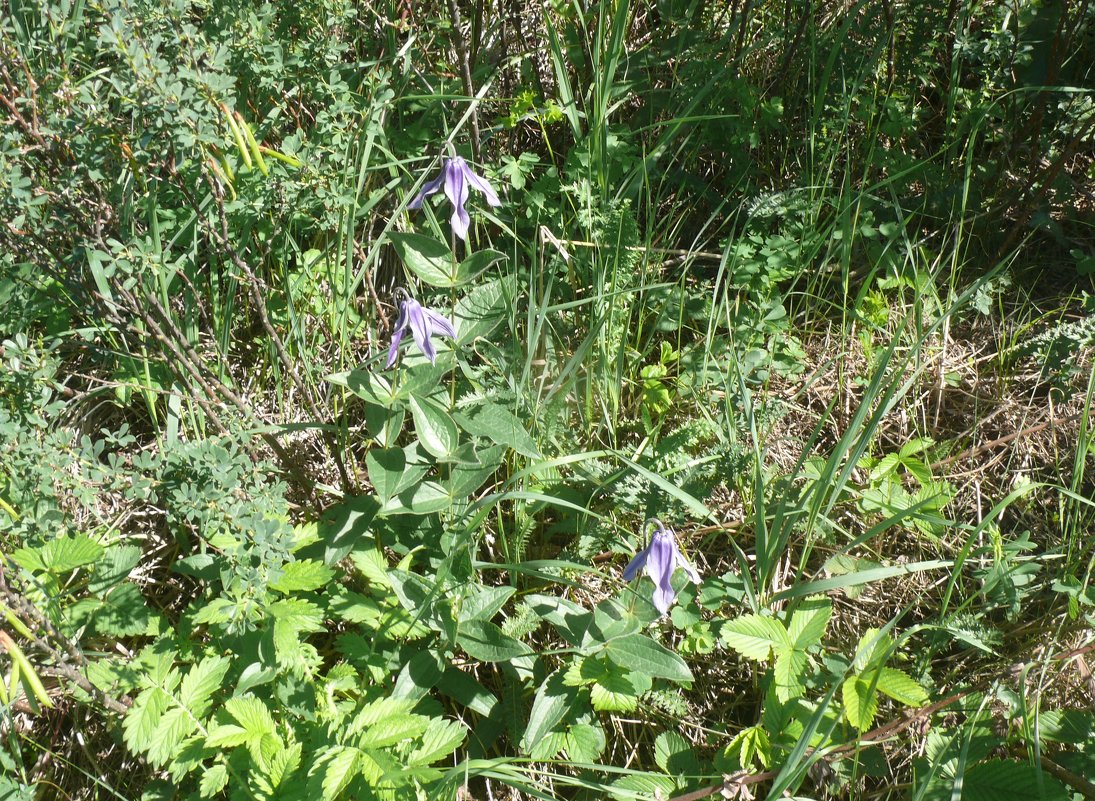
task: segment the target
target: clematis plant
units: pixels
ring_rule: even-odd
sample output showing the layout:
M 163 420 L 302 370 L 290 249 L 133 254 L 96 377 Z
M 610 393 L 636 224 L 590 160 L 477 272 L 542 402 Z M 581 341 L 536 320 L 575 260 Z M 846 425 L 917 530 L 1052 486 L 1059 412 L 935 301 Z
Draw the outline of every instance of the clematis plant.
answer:
M 422 306 L 417 300 L 407 295 L 401 302 L 400 312 L 394 329 L 386 368 L 390 368 L 396 361 L 402 340 L 407 331 L 410 331 L 416 344 L 433 364 L 436 360 L 436 351 L 431 340 L 434 335 L 444 335 L 455 339 L 456 332 L 450 320 L 433 310 Z
M 464 206 L 469 196 L 469 185 L 484 195 L 488 204 L 494 207 L 500 206 L 501 202 L 495 191 L 485 179 L 475 174 L 462 157 L 454 156 L 445 160 L 442 174 L 432 181 L 426 184 L 408 206 L 411 210 L 420 208 L 426 197 L 443 189 L 446 196 L 453 205 L 454 210 L 450 221 L 454 234 L 463 240 L 467 241 L 467 232 L 470 225 L 470 217 Z
M 625 568 L 623 574 L 624 580 L 629 582 L 635 579 L 643 569 L 656 585 L 652 599 L 655 606 L 663 616 L 667 614 L 677 594 L 670 581 L 677 567 L 684 569 L 691 580 L 698 584 L 701 580 L 699 573 L 685 558 L 677 545 L 674 532 L 655 517 L 646 522 L 644 529 L 649 528 L 652 523 L 655 529 L 648 545 L 633 558 Z

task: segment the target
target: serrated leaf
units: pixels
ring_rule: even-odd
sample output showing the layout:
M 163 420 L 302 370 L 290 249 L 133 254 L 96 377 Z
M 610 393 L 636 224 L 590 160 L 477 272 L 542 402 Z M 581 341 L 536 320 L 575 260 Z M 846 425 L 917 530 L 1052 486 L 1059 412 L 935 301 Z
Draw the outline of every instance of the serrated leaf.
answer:
M 192 734 L 196 728 L 196 722 L 190 715 L 186 709 L 177 706 L 167 710 L 157 724 L 151 738 L 151 742 L 147 751 L 149 761 L 158 767 L 162 767 L 175 758 L 178 750 L 184 739 Z
M 158 687 L 153 687 L 141 693 L 127 712 L 123 724 L 123 739 L 132 750 L 144 753 L 152 743 L 152 735 L 170 702 L 170 696 Z
M 898 702 L 907 706 L 919 706 L 927 702 L 929 698 L 928 692 L 909 675 L 898 669 L 883 667 L 878 673 L 876 689 Z
M 63 536 L 48 542 L 40 549 L 41 560 L 47 571 L 54 573 L 64 573 L 79 567 L 96 562 L 101 556 L 103 552 L 103 546 L 83 533 L 73 536 Z
M 422 736 L 420 744 L 409 754 L 408 761 L 409 765 L 429 765 L 450 755 L 465 741 L 467 730 L 460 722 L 436 718 L 431 720 L 428 727 Z
M 693 680 L 693 676 L 686 662 L 677 654 L 642 634 L 629 634 L 609 641 L 605 647 L 605 651 L 616 664 L 647 676 L 667 679 L 676 682 L 689 682 Z
M 247 732 L 250 739 L 258 739 L 264 734 L 273 734 L 275 730 L 275 724 L 268 709 L 262 701 L 250 695 L 232 697 L 225 702 L 225 709 Z
M 777 650 L 773 674 L 777 697 L 782 702 L 786 702 L 803 694 L 805 690 L 803 678 L 807 662 L 807 656 L 805 652 L 796 649 L 785 648 Z
M 225 657 L 214 656 L 206 658 L 192 668 L 181 681 L 179 693 L 179 703 L 196 718 L 202 719 L 209 710 L 211 696 L 221 685 L 232 661 Z
M 1072 796 L 1054 777 L 1026 763 L 1009 760 L 993 759 L 976 764 L 966 770 L 961 785 L 961 801 L 1068 801 Z
M 139 587 L 127 580 L 111 589 L 104 602 L 95 612 L 93 616 L 94 630 L 99 633 L 119 637 L 140 635 L 145 633 L 154 619 L 152 611 L 148 607 Z
M 778 621 L 773 618 L 751 614 L 727 622 L 722 628 L 720 636 L 723 643 L 747 658 L 756 661 L 768 661 L 772 649 L 789 648 L 792 644 L 788 633 Z
M 214 796 L 221 792 L 227 784 L 229 776 L 227 766 L 222 763 L 217 763 L 203 772 L 199 788 L 199 793 L 202 798 L 209 798 Z
M 425 731 L 429 723 L 429 718 L 414 714 L 404 713 L 387 717 L 373 725 L 368 727 L 358 741 L 358 746 L 364 749 L 372 749 L 385 747 L 408 740 L 415 739 Z
M 136 545 L 115 545 L 107 548 L 99 561 L 95 563 L 93 574 L 88 583 L 88 591 L 94 594 L 98 594 L 108 590 L 128 577 L 139 561 L 142 554 L 141 548 Z
M 319 561 L 310 559 L 285 563 L 282 567 L 282 576 L 275 581 L 270 583 L 270 588 L 281 593 L 289 593 L 315 590 L 325 585 L 334 575 L 333 571 Z
M 690 743 L 676 731 L 667 731 L 662 733 L 655 739 L 654 748 L 654 761 L 662 771 L 671 775 L 680 775 L 693 772 L 692 768 L 696 767 L 696 760 Z
M 356 776 L 360 772 L 362 752 L 355 748 L 342 746 L 337 746 L 329 752 L 330 757 L 325 760 L 322 785 L 324 801 L 332 801 L 337 798 Z
M 244 744 L 251 736 L 245 728 L 234 724 L 225 724 L 211 727 L 206 738 L 206 745 L 210 748 L 231 748 Z
M 601 727 L 589 724 L 575 724 L 569 728 L 564 738 L 563 748 L 571 761 L 590 764 L 595 762 L 603 752 L 607 744 L 605 734 Z
M 820 642 L 823 636 L 832 613 L 832 605 L 828 598 L 822 597 L 812 597 L 805 600 L 793 613 L 788 627 L 789 638 L 797 650 L 803 650 Z
M 870 682 L 859 676 L 852 676 L 845 680 L 842 686 L 842 695 L 844 703 L 846 719 L 861 733 L 866 732 L 871 726 L 877 713 L 877 693 L 870 687 Z

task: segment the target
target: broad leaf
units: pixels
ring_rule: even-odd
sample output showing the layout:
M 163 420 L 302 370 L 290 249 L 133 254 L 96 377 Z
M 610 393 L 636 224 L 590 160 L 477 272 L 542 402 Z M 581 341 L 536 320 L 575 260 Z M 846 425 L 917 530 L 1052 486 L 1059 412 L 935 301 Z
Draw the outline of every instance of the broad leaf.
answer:
M 483 249 L 473 253 L 466 258 L 458 265 L 454 279 L 454 285 L 460 285 L 468 283 L 494 264 L 506 260 L 506 255 L 500 251 L 489 249 Z
M 693 675 L 684 660 L 678 655 L 646 636 L 639 634 L 632 634 L 610 640 L 605 649 L 612 660 L 621 666 L 648 676 L 668 679 L 677 682 L 689 682 L 693 680 Z
M 419 440 L 426 451 L 438 458 L 447 457 L 458 448 L 458 434 L 456 425 L 448 413 L 435 403 L 425 398 L 412 396 L 409 401 L 416 432 Z
M 498 626 L 488 621 L 480 619 L 471 619 L 460 623 L 457 635 L 457 642 L 472 658 L 487 662 L 500 662 L 507 661 L 530 652 L 528 646 L 504 634 Z
M 727 622 L 723 627 L 720 635 L 723 643 L 747 658 L 756 661 L 766 661 L 773 649 L 790 648 L 792 644 L 789 636 L 783 625 L 773 618 L 752 614 Z
M 877 713 L 877 694 L 871 686 L 870 681 L 858 676 L 852 676 L 845 680 L 842 686 L 842 693 L 845 709 L 845 714 L 849 722 L 853 726 L 861 733 L 866 732 L 871 726 Z
M 907 706 L 919 706 L 927 702 L 929 698 L 927 691 L 912 678 L 901 670 L 887 667 L 883 667 L 878 673 L 876 689 L 898 702 Z
M 456 284 L 453 275 L 453 255 L 447 246 L 433 237 L 412 233 L 389 232 L 389 238 L 406 267 L 425 283 L 436 287 L 450 287 Z
M 823 636 L 832 613 L 832 605 L 828 598 L 822 597 L 813 597 L 805 600 L 792 614 L 788 628 L 789 636 L 796 649 L 803 650 L 820 642 Z
M 497 404 L 485 403 L 467 414 L 461 414 L 457 418 L 462 428 L 472 434 L 489 439 L 497 444 L 506 446 L 529 458 L 539 458 L 540 454 L 535 442 L 525 429 L 521 421 L 508 409 Z
M 558 725 L 574 703 L 576 690 L 563 682 L 563 670 L 557 670 L 542 683 L 535 696 L 526 729 L 521 742 L 521 747 L 526 753 Z

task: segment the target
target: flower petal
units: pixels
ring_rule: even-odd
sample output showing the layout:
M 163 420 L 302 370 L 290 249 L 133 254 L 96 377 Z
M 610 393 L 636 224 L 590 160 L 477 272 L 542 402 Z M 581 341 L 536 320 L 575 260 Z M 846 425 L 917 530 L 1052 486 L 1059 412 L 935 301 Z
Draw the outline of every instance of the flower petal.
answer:
M 432 333 L 445 335 L 455 339 L 457 335 L 453 325 L 449 319 L 433 310 L 423 307 L 423 312 L 430 322 L 432 329 Z
M 470 225 L 470 217 L 464 206 L 470 193 L 465 178 L 466 166 L 461 158 L 458 157 L 447 162 L 445 170 L 445 194 L 453 205 L 454 209 L 450 222 L 455 235 L 466 241 L 468 229 Z
M 408 324 L 417 345 L 432 363 L 436 361 L 436 353 L 430 341 L 431 328 L 423 312 L 422 306 L 416 301 L 412 299 L 407 301 L 408 305 Z
M 407 328 L 407 320 L 408 314 L 407 310 L 408 304 L 408 300 L 402 300 L 400 307 L 400 311 L 397 320 L 393 329 L 393 333 L 386 369 L 391 367 L 396 360 L 398 353 L 399 346 Z
M 623 574 L 624 581 L 629 582 L 635 579 L 639 572 L 645 567 L 649 552 L 649 546 L 637 553 L 624 569 Z
M 426 197 L 435 193 L 441 189 L 444 178 L 444 171 L 437 178 L 424 185 L 418 194 L 407 206 L 408 209 L 417 209 L 421 207 Z
M 672 534 L 663 529 L 656 532 L 653 536 L 649 548 L 650 554 L 646 567 L 646 572 L 654 582 L 656 587 L 653 597 L 653 602 L 661 614 L 666 614 L 676 595 L 671 583 L 672 574 L 676 565 L 677 551 L 675 542 Z
M 496 207 L 501 206 L 501 201 L 491 185 L 483 178 L 475 174 L 465 163 L 464 168 L 465 178 L 469 184 L 483 194 L 489 205 Z

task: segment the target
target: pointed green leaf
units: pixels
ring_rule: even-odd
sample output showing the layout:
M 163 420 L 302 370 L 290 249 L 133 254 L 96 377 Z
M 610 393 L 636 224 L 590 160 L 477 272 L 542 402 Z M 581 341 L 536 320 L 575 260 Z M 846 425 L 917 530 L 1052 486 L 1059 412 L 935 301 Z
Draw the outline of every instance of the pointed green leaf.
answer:
M 912 678 L 901 670 L 884 667 L 879 671 L 876 685 L 876 689 L 898 702 L 907 706 L 919 706 L 927 702 L 929 698 L 927 691 Z
M 515 294 L 515 282 L 511 279 L 496 279 L 475 286 L 465 297 L 458 301 L 454 310 L 454 325 L 457 331 L 457 343 L 462 346 L 468 345 L 478 338 L 489 336 L 500 323 L 507 318 L 507 308 Z
M 1009 760 L 992 759 L 976 764 L 966 770 L 961 785 L 961 801 L 1068 801 L 1072 796 L 1056 778 L 1026 763 Z
M 456 283 L 452 275 L 453 269 L 453 255 L 447 246 L 433 237 L 412 233 L 389 232 L 389 239 L 406 267 L 426 284 L 439 287 L 453 287 Z
M 681 657 L 643 634 L 629 634 L 609 641 L 604 650 L 616 664 L 648 676 L 668 679 L 677 682 L 689 682 L 693 680 L 693 676 L 688 666 Z
M 732 648 L 746 658 L 756 661 L 768 661 L 771 649 L 790 648 L 792 644 L 788 633 L 778 621 L 773 618 L 751 614 L 727 622 L 722 628 L 720 636 L 724 644 Z
M 456 450 L 458 445 L 458 433 L 455 423 L 446 411 L 430 400 L 412 395 L 409 402 L 418 438 L 425 450 L 434 456 L 440 458 L 448 456 Z
M 574 702 L 577 691 L 573 688 L 566 685 L 563 680 L 563 670 L 556 670 L 543 682 L 535 695 L 527 726 L 521 741 L 521 749 L 528 754 L 532 747 L 550 733 L 561 721 Z
M 852 676 L 845 680 L 842 686 L 842 693 L 845 709 L 845 713 L 849 723 L 862 733 L 870 729 L 877 712 L 877 693 L 870 687 L 870 682 L 859 676 Z
M 484 249 L 473 253 L 462 261 L 457 268 L 454 280 L 454 285 L 462 285 L 470 282 L 491 266 L 507 258 L 505 254 L 499 251 L 490 249 Z
M 803 678 L 807 662 L 807 656 L 805 652 L 797 649 L 782 648 L 775 651 L 776 659 L 774 669 L 774 678 L 777 696 L 782 703 L 794 698 L 801 696 L 805 690 Z
M 527 432 L 523 424 L 512 411 L 502 406 L 491 403 L 485 403 L 467 414 L 461 414 L 457 418 L 462 428 L 473 435 L 487 438 L 500 445 L 504 445 L 529 458 L 539 458 L 540 454 L 535 442 Z
M 209 711 L 211 695 L 221 687 L 225 675 L 231 663 L 230 658 L 214 656 L 206 658 L 192 668 L 182 680 L 179 692 L 179 702 L 195 717 L 200 719 Z
M 821 641 L 832 613 L 832 605 L 830 599 L 823 597 L 813 597 L 805 600 L 793 613 L 788 627 L 789 637 L 797 650 L 805 650 Z
M 457 642 L 471 658 L 486 662 L 504 662 L 531 652 L 528 646 L 504 634 L 496 624 L 480 619 L 472 619 L 460 622 L 457 635 Z

